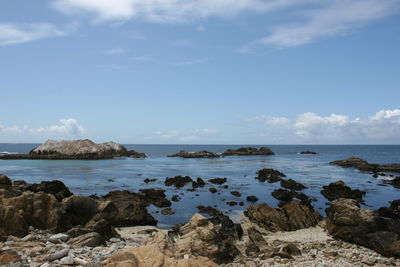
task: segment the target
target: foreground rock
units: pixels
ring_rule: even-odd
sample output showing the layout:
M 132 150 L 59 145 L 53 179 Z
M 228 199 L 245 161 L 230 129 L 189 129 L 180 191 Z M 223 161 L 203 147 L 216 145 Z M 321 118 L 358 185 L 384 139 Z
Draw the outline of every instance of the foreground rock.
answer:
M 321 192 L 322 195 L 330 201 L 335 200 L 342 198 L 355 199 L 360 202 L 362 202 L 363 195 L 365 195 L 365 192 L 361 191 L 362 190 L 354 189 L 354 190 L 349 187 L 342 181 L 339 181 L 331 183 L 327 186 L 323 186 L 323 190 Z
M 146 154 L 137 152 L 133 150 L 128 150 L 123 146 L 114 142 L 109 142 L 100 144 L 96 144 L 90 140 L 86 139 L 82 140 L 60 141 L 49 140 L 31 151 L 27 154 L 13 154 L 0 156 L 0 159 L 40 159 L 63 160 L 84 160 L 107 159 L 119 157 L 145 158 Z
M 219 154 L 212 152 L 206 151 L 190 152 L 183 150 L 182 150 L 178 152 L 179 153 L 169 155 L 166 157 L 172 157 L 191 158 L 217 158 L 221 157 L 220 154 Z
M 299 200 L 293 200 L 283 205 L 281 208 L 273 208 L 265 203 L 249 206 L 244 213 L 250 221 L 267 230 L 272 232 L 283 231 L 292 231 L 317 225 L 322 218 L 320 214 L 307 205 L 302 204 Z
M 330 207 L 326 209 L 328 217 L 327 226 L 328 231 L 333 237 L 364 246 L 374 250 L 383 255 L 391 257 L 393 256 L 400 257 L 400 228 L 398 227 L 399 221 L 391 219 L 386 219 L 380 215 L 378 211 L 360 208 L 356 200 L 350 199 L 341 199 L 330 203 Z
M 386 164 L 382 165 L 378 164 L 371 164 L 367 161 L 363 159 L 355 157 L 350 157 L 344 160 L 338 160 L 330 162 L 330 164 L 338 165 L 342 167 L 352 167 L 360 170 L 363 171 L 380 172 L 384 171 L 391 172 L 400 172 L 400 164 Z
M 248 156 L 267 155 L 273 155 L 275 154 L 272 150 L 267 147 L 262 147 L 258 149 L 257 148 L 247 147 L 242 147 L 244 148 L 234 149 L 229 149 L 222 153 L 222 156 Z
M 262 169 L 257 172 L 258 176 L 255 178 L 257 179 L 261 182 L 265 182 L 266 181 L 270 183 L 273 183 L 278 182 L 282 180 L 282 178 L 286 177 L 286 175 L 277 170 L 270 168 L 266 168 Z

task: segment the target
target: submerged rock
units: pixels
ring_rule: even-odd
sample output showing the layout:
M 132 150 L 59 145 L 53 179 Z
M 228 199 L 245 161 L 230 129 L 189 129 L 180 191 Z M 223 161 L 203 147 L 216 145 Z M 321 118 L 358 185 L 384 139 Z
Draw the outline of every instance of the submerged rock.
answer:
M 169 155 L 166 157 L 172 157 L 191 158 L 219 158 L 220 156 L 221 155 L 213 152 L 205 151 L 194 152 L 190 152 L 183 150 L 182 150 L 178 152 L 179 153 Z
M 302 204 L 309 205 L 311 201 L 307 195 L 301 192 L 291 191 L 293 190 L 281 189 L 281 188 L 273 191 L 271 194 L 274 198 L 283 202 L 283 203 L 278 204 L 281 206 L 285 203 L 292 201 L 295 198 L 301 200 Z
M 247 196 L 246 200 L 250 202 L 254 202 L 258 201 L 258 198 L 256 196 L 252 195 L 251 196 Z
M 213 184 L 217 184 L 220 185 L 225 183 L 226 181 L 227 183 L 227 178 L 211 178 L 213 179 L 209 179 L 209 182 Z
M 249 206 L 244 213 L 250 220 L 250 221 L 267 230 L 272 232 L 283 231 L 293 231 L 317 225 L 322 218 L 320 214 L 307 205 L 302 204 L 299 200 L 293 200 L 283 205 L 281 208 L 273 208 L 265 203 Z
M 170 178 L 166 178 L 165 182 L 163 183 L 167 186 L 174 186 L 177 188 L 179 188 L 183 187 L 187 184 L 191 182 L 193 182 L 192 181 L 191 177 L 187 176 L 177 176 Z
M 27 154 L 13 154 L 0 156 L 0 159 L 42 159 L 65 160 L 83 160 L 106 159 L 117 157 L 124 157 L 143 158 L 147 157 L 144 153 L 140 153 L 133 150 L 128 150 L 123 146 L 114 142 L 108 142 L 100 144 L 96 144 L 87 138 L 83 140 L 75 140 L 61 141 L 49 140 L 31 151 Z
M 307 151 L 302 151 L 298 153 L 301 154 L 308 154 L 315 155 L 319 153 L 315 152 L 312 152 L 314 151 L 305 150 Z
M 331 183 L 327 186 L 323 186 L 323 190 L 321 192 L 322 195 L 330 201 L 339 199 L 340 198 L 344 198 L 355 199 L 358 201 L 362 201 L 362 196 L 366 193 L 362 191 L 357 189 L 353 190 L 349 187 L 342 181 L 338 181 L 336 182 Z
M 286 175 L 277 170 L 270 168 L 266 168 L 262 169 L 257 172 L 258 176 L 255 178 L 257 179 L 261 182 L 263 182 L 267 181 L 270 183 L 274 183 L 279 181 L 283 179 L 282 178 L 286 177 Z
M 400 172 L 400 164 L 382 164 L 384 165 L 376 164 L 371 164 L 367 161 L 363 159 L 356 157 L 350 157 L 344 160 L 338 160 L 330 162 L 330 164 L 338 165 L 342 167 L 351 167 L 356 168 L 362 171 L 383 172 L 381 171 L 396 172 Z
M 169 201 L 166 197 L 165 190 L 161 189 L 140 189 L 139 192 L 143 194 L 143 201 L 148 202 L 146 203 L 152 204 L 160 208 L 167 207 L 171 206 L 171 201 Z
M 265 155 L 273 155 L 275 154 L 272 150 L 267 147 L 262 147 L 258 149 L 257 148 L 249 147 L 242 147 L 244 148 L 234 149 L 229 149 L 222 153 L 222 156 L 246 156 Z
M 288 189 L 293 190 L 297 190 L 295 191 L 306 189 L 307 187 L 300 183 L 292 179 L 287 179 L 289 180 L 282 179 L 280 183 L 281 186 Z
M 197 178 L 197 180 L 192 182 L 192 188 L 195 188 L 204 187 L 206 183 L 205 182 L 202 178 Z

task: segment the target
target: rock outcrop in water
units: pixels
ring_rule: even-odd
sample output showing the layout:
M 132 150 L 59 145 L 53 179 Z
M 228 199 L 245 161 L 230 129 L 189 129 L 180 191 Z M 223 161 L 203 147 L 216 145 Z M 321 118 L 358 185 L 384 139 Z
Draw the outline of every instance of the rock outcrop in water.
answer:
M 300 154 L 304 154 L 317 155 L 318 153 L 313 151 L 305 150 L 307 151 L 302 151 L 298 153 Z
M 190 152 L 183 150 L 182 150 L 177 153 L 166 156 L 168 157 L 172 157 L 189 158 L 217 158 L 221 157 L 221 155 L 213 152 L 206 151 Z
M 336 182 L 331 183 L 327 186 L 323 186 L 323 190 L 321 192 L 322 195 L 330 201 L 337 200 L 341 198 L 355 199 L 356 200 L 360 202 L 362 202 L 363 195 L 366 193 L 362 191 L 357 189 L 352 189 L 348 186 L 342 181 L 338 181 Z
M 257 148 L 249 147 L 242 147 L 244 148 L 234 149 L 229 149 L 222 153 L 222 156 L 249 156 L 268 155 L 273 155 L 275 154 L 272 150 L 267 147 L 262 147 L 258 149 Z
M 349 158 L 342 160 L 338 160 L 330 162 L 330 164 L 337 165 L 348 168 L 348 167 L 352 167 L 358 169 L 362 171 L 381 172 L 387 171 L 388 172 L 400 172 L 400 164 L 382 164 L 384 165 L 376 164 L 372 164 L 365 160 L 357 157 L 349 157 Z
M 277 170 L 270 168 L 266 168 L 262 169 L 257 172 L 258 176 L 255 178 L 257 179 L 261 182 L 265 182 L 266 181 L 270 183 L 273 183 L 278 182 L 282 180 L 282 178 L 286 177 L 286 175 Z
M 133 150 L 128 150 L 123 146 L 114 142 L 110 142 L 99 144 L 97 144 L 87 139 L 82 140 L 75 140 L 61 141 L 49 140 L 31 151 L 27 154 L 13 154 L 0 156 L 0 159 L 39 159 L 62 160 L 84 160 L 107 159 L 119 157 L 145 158 L 146 154 L 137 152 Z

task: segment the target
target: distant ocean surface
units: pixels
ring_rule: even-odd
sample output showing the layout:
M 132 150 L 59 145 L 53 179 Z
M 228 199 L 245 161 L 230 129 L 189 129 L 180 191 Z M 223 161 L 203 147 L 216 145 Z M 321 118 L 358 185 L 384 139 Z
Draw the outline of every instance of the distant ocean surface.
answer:
M 157 212 L 158 208 L 152 206 L 148 209 L 159 221 L 159 226 L 164 227 L 186 221 L 197 211 L 196 206 L 201 205 L 207 206 L 212 205 L 234 217 L 246 208 L 251 203 L 246 202 L 246 196 L 255 194 L 259 199 L 258 203 L 265 202 L 274 207 L 279 203 L 271 196 L 271 192 L 280 187 L 279 183 L 262 183 L 255 179 L 256 173 L 261 168 L 274 168 L 286 174 L 287 178 L 291 178 L 302 183 L 308 187 L 304 193 L 318 200 L 312 204 L 323 214 L 327 201 L 320 193 L 322 186 L 341 179 L 352 188 L 366 191 L 365 205 L 370 208 L 377 208 L 388 205 L 391 200 L 400 199 L 400 190 L 382 182 L 387 177 L 373 178 L 371 174 L 350 168 L 343 168 L 329 164 L 330 161 L 356 156 L 367 160 L 371 163 L 400 163 L 400 145 L 267 145 L 277 154 L 272 156 L 257 156 L 241 157 L 237 156 L 214 159 L 191 159 L 167 158 L 166 155 L 175 153 L 181 150 L 196 151 L 205 150 L 213 152 L 222 152 L 229 148 L 238 148 L 248 145 L 133 145 L 127 144 L 127 148 L 146 153 L 149 157 L 145 159 L 133 159 L 129 158 L 119 159 L 90 161 L 28 160 L 0 160 L 0 172 L 15 180 L 24 180 L 31 183 L 37 183 L 44 180 L 52 180 L 57 179 L 63 181 L 73 193 L 90 195 L 95 194 L 101 195 L 113 190 L 126 190 L 137 191 L 142 188 L 164 188 L 168 198 L 176 194 L 181 196 L 181 201 L 173 203 L 172 208 L 177 214 L 164 216 Z M 193 192 L 164 186 L 165 177 L 172 177 L 177 175 L 188 175 L 193 178 L 201 177 L 205 180 L 217 177 L 227 177 L 229 189 L 221 189 L 219 194 L 212 194 L 208 191 L 210 184 Z M 26 153 L 40 144 L 4 144 L 0 145 L 0 152 L 6 151 L 11 152 Z M 227 201 L 245 201 L 245 207 L 226 205 Z M 304 150 L 316 151 L 319 155 L 301 155 L 297 153 Z M 158 182 L 146 184 L 142 181 L 147 178 L 156 178 Z M 229 193 L 234 190 L 242 192 L 242 197 L 238 198 Z

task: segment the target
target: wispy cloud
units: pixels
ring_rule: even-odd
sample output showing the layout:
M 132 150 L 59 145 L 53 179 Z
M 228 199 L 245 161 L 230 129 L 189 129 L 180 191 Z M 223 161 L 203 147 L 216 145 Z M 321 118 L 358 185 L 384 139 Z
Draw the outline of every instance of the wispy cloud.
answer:
M 47 23 L 28 23 L 24 24 L 4 23 L 0 23 L 0 46 L 14 45 L 29 42 L 52 37 L 57 37 L 64 36 L 68 35 L 69 31 L 68 27 L 64 29 L 59 28 L 54 25 Z
M 189 60 L 173 62 L 172 65 L 177 66 L 188 66 L 192 65 L 201 64 L 208 62 L 212 60 L 212 58 L 201 58 L 199 59 Z
M 127 52 L 127 50 L 122 48 L 113 48 L 111 49 L 102 51 L 103 54 L 109 55 L 113 55 L 122 54 Z
M 218 133 L 218 131 L 213 129 L 205 128 L 203 129 L 199 129 L 188 131 L 180 131 L 176 130 L 164 131 L 157 131 L 155 135 L 148 137 L 151 139 L 159 139 L 159 138 L 173 141 L 177 142 L 178 141 L 187 142 L 200 139 L 205 137 L 214 135 Z
M 86 134 L 86 130 L 78 123 L 76 119 L 70 118 L 68 119 L 61 119 L 59 124 L 53 125 L 46 127 L 39 127 L 37 128 L 26 125 L 21 127 L 22 126 L 15 126 L 17 125 L 9 126 L 0 125 L 0 135 L 36 135 L 56 137 L 77 137 L 82 136 Z
M 138 56 L 130 58 L 135 61 L 146 62 L 154 61 L 155 60 L 151 57 L 147 56 Z

